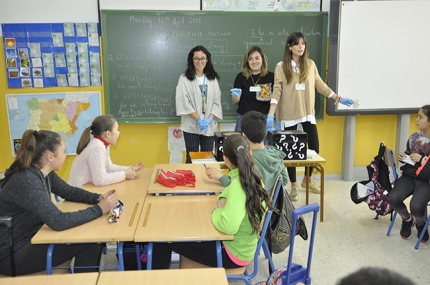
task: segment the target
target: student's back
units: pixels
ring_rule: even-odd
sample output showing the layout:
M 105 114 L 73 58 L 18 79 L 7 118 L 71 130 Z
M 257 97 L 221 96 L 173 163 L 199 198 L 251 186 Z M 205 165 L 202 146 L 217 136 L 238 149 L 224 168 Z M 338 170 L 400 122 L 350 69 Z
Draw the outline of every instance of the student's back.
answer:
M 285 153 L 272 146 L 265 146 L 264 141 L 267 132 L 266 129 L 266 116 L 257 111 L 250 111 L 241 116 L 241 123 L 242 131 L 250 146 L 255 166 L 262 178 L 264 185 L 264 187 L 268 192 L 270 196 L 277 179 L 280 174 L 282 175 L 284 187 L 288 182 L 288 178 L 283 161 Z M 208 177 L 215 180 L 219 180 L 224 187 L 228 186 L 230 183 L 230 178 L 222 174 L 214 168 L 208 167 L 206 171 Z
M 283 179 L 283 185 L 286 186 L 288 179 L 283 161 L 285 153 L 271 146 L 265 146 L 264 143 L 267 133 L 267 123 L 266 116 L 257 111 L 250 111 L 242 115 L 241 120 L 241 126 L 243 134 L 247 139 L 250 145 L 256 168 L 260 173 L 263 179 L 265 189 L 271 192 L 278 176 L 281 174 Z
M 262 177 L 265 189 L 269 192 L 269 196 L 270 196 L 277 179 L 280 174 L 282 175 L 283 183 L 284 187 L 288 182 L 288 178 L 283 161 L 284 157 L 286 156 L 285 153 L 272 146 L 268 146 L 262 149 L 252 149 L 252 156 L 254 160 L 255 166 L 259 172 Z

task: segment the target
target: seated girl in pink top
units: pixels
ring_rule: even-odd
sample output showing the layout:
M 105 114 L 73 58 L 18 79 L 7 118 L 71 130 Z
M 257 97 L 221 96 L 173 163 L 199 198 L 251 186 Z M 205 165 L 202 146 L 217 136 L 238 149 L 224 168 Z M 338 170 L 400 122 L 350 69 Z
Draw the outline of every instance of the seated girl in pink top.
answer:
M 134 179 L 136 176 L 136 172 L 144 168 L 144 163 L 140 162 L 132 166 L 122 166 L 113 164 L 110 157 L 110 145 L 116 145 L 120 133 L 117 121 L 112 115 L 102 115 L 95 118 L 91 126 L 86 128 L 83 133 L 78 144 L 77 151 L 77 155 L 72 166 L 68 183 L 73 186 L 80 187 L 90 182 L 97 186 L 103 186 L 117 183 L 129 179 Z

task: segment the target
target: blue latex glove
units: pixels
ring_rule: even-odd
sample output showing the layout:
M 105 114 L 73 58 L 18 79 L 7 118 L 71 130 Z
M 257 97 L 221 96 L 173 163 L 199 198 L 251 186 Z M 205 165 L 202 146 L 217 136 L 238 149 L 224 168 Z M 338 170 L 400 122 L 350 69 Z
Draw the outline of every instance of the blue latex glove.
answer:
M 198 125 L 201 132 L 205 132 L 206 131 L 208 126 L 207 125 L 205 121 L 200 118 L 200 119 L 197 120 L 197 125 Z
M 354 100 L 350 99 L 351 98 L 346 98 L 342 97 L 340 103 L 347 106 L 352 106 L 350 105 L 354 104 Z
M 276 126 L 275 130 L 280 131 L 281 129 L 281 122 L 280 121 L 276 121 Z
M 209 117 L 205 120 L 203 121 L 205 122 L 208 127 L 213 120 L 212 117 Z
M 274 131 L 274 126 L 273 128 L 274 122 L 274 115 L 267 115 L 267 131 Z
M 231 95 L 234 97 L 238 98 L 240 95 L 242 91 L 240 88 L 234 88 L 229 91 L 231 91 Z

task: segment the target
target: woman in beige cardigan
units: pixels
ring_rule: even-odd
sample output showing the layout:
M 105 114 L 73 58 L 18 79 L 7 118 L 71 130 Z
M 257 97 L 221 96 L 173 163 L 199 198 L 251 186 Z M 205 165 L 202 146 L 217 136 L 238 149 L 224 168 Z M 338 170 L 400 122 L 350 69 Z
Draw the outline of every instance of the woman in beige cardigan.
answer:
M 314 61 L 308 58 L 307 45 L 305 37 L 301 32 L 292 32 L 287 39 L 283 60 L 277 64 L 274 74 L 274 85 L 270 108 L 268 116 L 268 130 L 273 130 L 273 124 L 275 111 L 277 107 L 279 115 L 276 119 L 281 130 L 297 130 L 297 125 L 301 124 L 304 130 L 308 135 L 308 148 L 313 150 L 319 153 L 319 143 L 315 115 L 315 88 L 321 94 L 326 97 L 335 100 L 335 104 L 340 103 L 349 106 L 354 103 L 352 99 L 342 97 L 334 93 L 325 83 L 320 77 Z M 290 194 L 292 200 L 296 201 L 298 198 L 296 175 L 295 167 L 287 168 L 292 187 Z M 320 193 L 320 189 L 311 181 L 309 181 L 311 191 L 318 194 Z M 303 181 L 301 185 L 304 188 L 307 182 Z M 312 167 L 309 174 L 312 175 Z

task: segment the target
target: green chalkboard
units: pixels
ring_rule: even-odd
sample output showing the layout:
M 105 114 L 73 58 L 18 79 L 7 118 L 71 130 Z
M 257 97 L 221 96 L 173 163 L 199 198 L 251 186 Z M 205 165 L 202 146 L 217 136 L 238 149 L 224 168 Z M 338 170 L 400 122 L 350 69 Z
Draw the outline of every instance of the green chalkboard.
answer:
M 185 71 L 188 52 L 197 45 L 204 45 L 211 53 L 215 69 L 219 74 L 224 118 L 223 122 L 235 122 L 237 117 L 237 107 L 231 103 L 231 89 L 236 76 L 241 70 L 241 63 L 245 52 L 251 45 L 258 45 L 264 50 L 268 58 L 269 70 L 274 71 L 276 63 L 282 60 L 286 39 L 291 32 L 302 31 L 307 39 L 310 56 L 318 66 L 321 77 L 325 79 L 327 31 L 328 12 L 220 12 L 198 11 L 174 11 L 156 12 L 131 10 L 127 11 L 101 10 L 101 17 L 106 105 L 106 112 L 112 114 L 122 123 L 175 123 L 180 121 L 175 112 L 175 91 L 179 75 Z M 316 112 L 317 120 L 323 117 L 323 97 L 317 94 Z

